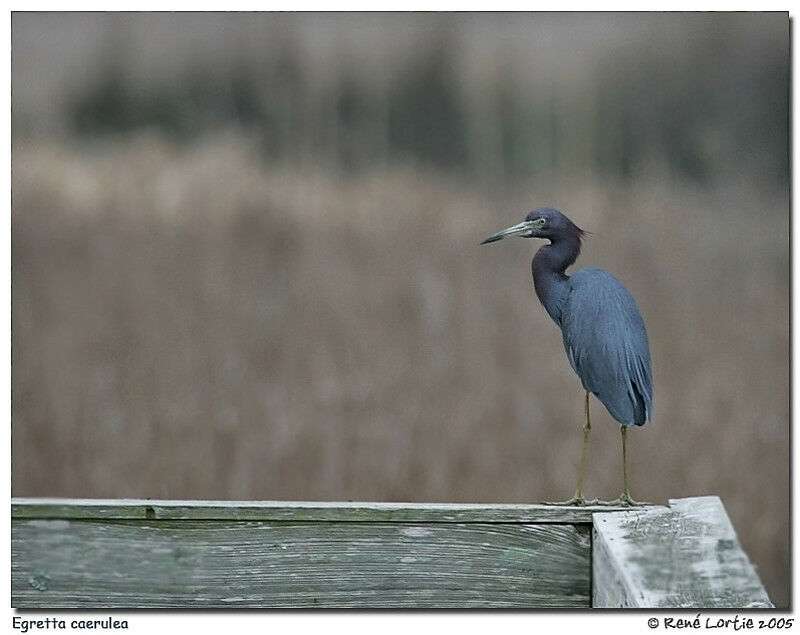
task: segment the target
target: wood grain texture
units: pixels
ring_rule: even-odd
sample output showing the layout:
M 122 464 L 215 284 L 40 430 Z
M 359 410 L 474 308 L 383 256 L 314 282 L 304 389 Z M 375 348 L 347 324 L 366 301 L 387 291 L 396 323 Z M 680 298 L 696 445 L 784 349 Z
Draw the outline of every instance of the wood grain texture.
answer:
M 26 518 L 53 519 L 121 519 L 222 520 L 246 520 L 324 522 L 403 522 L 556 523 L 591 523 L 593 513 L 626 509 L 622 507 L 597 506 L 567 507 L 554 505 L 417 503 L 250 501 L 204 501 L 128 499 L 13 498 L 12 503 L 12 517 L 18 519 Z
M 12 523 L 12 606 L 16 608 L 294 607 L 427 608 L 507 607 L 511 608 L 590 607 L 590 526 L 586 524 L 432 523 L 154 520 L 106 520 L 13 518 Z
M 653 508 L 595 515 L 593 525 L 593 606 L 608 608 L 634 607 L 647 608 L 768 608 L 773 607 L 754 569 L 741 547 L 719 497 L 698 497 L 670 501 L 670 508 Z

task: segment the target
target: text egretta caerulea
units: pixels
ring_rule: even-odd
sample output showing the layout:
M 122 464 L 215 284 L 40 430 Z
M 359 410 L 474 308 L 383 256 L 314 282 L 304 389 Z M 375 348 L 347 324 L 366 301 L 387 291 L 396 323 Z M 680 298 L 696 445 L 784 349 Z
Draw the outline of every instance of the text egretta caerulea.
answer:
M 561 329 L 565 348 L 570 364 L 580 378 L 585 390 L 585 422 L 578 480 L 575 495 L 565 504 L 585 504 L 583 489 L 586 455 L 591 427 L 589 416 L 589 393 L 594 394 L 621 425 L 623 464 L 623 493 L 615 503 L 634 504 L 629 492 L 626 449 L 627 427 L 633 425 L 640 426 L 651 419 L 653 384 L 648 339 L 643 319 L 631 294 L 615 277 L 600 268 L 585 268 L 569 276 L 564 272 L 578 257 L 584 232 L 558 210 L 541 208 L 529 213 L 523 222 L 488 237 L 481 244 L 494 242 L 510 236 L 547 239 L 551 242 L 539 248 L 532 260 L 532 275 L 536 294 L 549 315 Z

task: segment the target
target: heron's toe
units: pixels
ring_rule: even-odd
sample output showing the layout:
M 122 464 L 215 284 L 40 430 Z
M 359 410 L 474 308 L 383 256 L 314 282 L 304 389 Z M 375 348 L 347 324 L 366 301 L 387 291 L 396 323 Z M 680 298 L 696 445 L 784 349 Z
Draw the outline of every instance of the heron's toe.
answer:
M 549 505 L 560 506 L 585 506 L 587 503 L 585 498 L 581 495 L 576 494 L 571 498 L 565 501 L 555 502 L 545 501 L 541 504 Z
M 629 494 L 623 493 L 618 499 L 611 501 L 598 501 L 597 504 L 608 506 L 622 506 L 626 507 L 643 506 L 651 506 L 655 503 L 634 500 Z

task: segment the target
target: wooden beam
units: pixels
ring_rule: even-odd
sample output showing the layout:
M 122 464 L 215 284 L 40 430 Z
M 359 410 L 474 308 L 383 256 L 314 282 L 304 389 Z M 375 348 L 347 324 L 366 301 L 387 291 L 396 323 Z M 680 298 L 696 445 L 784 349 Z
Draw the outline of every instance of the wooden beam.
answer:
M 423 608 L 507 607 L 512 608 L 578 607 L 743 608 L 772 606 L 740 545 L 718 497 L 673 500 L 670 507 L 622 508 L 492 504 L 354 503 L 36 499 L 12 499 L 12 606 L 19 608 L 300 607 Z
M 114 499 L 12 498 L 12 519 L 97 519 L 140 520 L 144 519 L 175 520 L 244 520 L 322 522 L 377 522 L 554 523 L 562 524 L 591 523 L 593 512 L 621 510 L 626 507 L 592 506 L 570 507 L 541 504 L 378 503 L 370 502 L 302 502 L 280 501 L 231 501 Z
M 493 608 L 590 607 L 590 510 L 549 506 L 345 503 L 246 503 L 167 501 L 66 501 L 14 499 L 12 511 L 12 605 L 16 608 L 202 608 L 226 607 Z
M 771 603 L 752 565 L 743 551 L 720 499 L 712 496 L 671 500 L 669 508 L 652 508 L 595 515 L 593 522 L 593 606 L 597 608 L 772 608 Z

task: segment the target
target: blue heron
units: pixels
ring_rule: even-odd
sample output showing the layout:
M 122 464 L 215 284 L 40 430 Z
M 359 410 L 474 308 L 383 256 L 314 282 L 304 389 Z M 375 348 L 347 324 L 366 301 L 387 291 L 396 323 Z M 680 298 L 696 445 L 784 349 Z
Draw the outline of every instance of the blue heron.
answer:
M 586 504 L 583 492 L 586 455 L 591 427 L 589 413 L 589 393 L 594 394 L 621 425 L 623 464 L 623 493 L 615 503 L 635 504 L 629 493 L 626 446 L 628 426 L 640 426 L 652 418 L 652 399 L 653 385 L 648 339 L 643 319 L 631 294 L 619 280 L 606 271 L 596 268 L 582 269 L 569 276 L 564 273 L 578 258 L 585 232 L 559 211 L 542 207 L 529 213 L 523 222 L 487 237 L 481 244 L 491 243 L 512 236 L 548 239 L 549 243 L 539 248 L 532 260 L 532 272 L 535 292 L 548 314 L 561 329 L 566 353 L 572 367 L 580 378 L 585 392 L 585 420 L 578 480 L 574 496 L 564 504 Z

